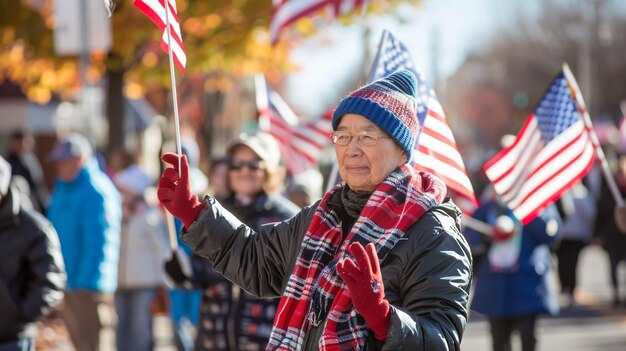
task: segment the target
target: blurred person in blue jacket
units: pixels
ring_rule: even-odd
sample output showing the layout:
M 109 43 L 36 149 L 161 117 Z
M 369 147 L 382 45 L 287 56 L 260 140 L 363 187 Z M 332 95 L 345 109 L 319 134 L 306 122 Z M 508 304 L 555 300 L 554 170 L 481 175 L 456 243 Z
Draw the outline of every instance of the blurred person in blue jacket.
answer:
M 120 233 L 122 215 L 120 195 L 108 176 L 99 169 L 97 162 L 92 156 L 92 148 L 84 136 L 74 133 L 58 141 L 49 156 L 50 161 L 55 165 L 56 178 L 47 215 L 58 232 L 67 273 L 67 285 L 62 314 L 76 350 L 98 350 L 101 343 L 100 333 L 102 329 L 113 324 L 113 294 L 117 288 Z
M 11 183 L 11 166 L 4 158 L 0 156 L 0 351 L 35 351 L 34 339 L 36 334 L 35 321 L 48 313 L 62 301 L 66 279 L 58 236 L 50 222 L 39 213 L 23 205 L 21 195 Z
M 471 304 L 471 309 L 485 315 L 489 320 L 492 339 L 492 347 L 494 351 L 508 351 L 512 349 L 511 336 L 514 331 L 518 331 L 521 339 L 522 351 L 534 351 L 538 340 L 535 333 L 538 314 L 557 314 L 559 309 L 556 293 L 546 280 L 552 267 L 551 248 L 558 243 L 560 237 L 561 219 L 555 206 L 549 206 L 535 219 L 524 226 L 496 196 L 475 211 L 473 217 L 493 226 L 493 232 L 491 236 L 479 233 L 471 228 L 465 228 L 465 234 L 472 249 L 488 247 L 486 252 L 474 262 L 476 275 L 474 295 Z

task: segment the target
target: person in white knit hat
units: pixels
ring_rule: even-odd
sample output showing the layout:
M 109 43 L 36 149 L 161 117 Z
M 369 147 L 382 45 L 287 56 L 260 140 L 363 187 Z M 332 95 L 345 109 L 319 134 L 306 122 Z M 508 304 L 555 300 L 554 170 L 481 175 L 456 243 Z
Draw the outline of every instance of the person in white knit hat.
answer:
M 133 165 L 121 171 L 115 176 L 114 181 L 122 196 L 123 218 L 122 223 L 120 253 L 118 272 L 118 286 L 115 296 L 116 312 L 118 316 L 117 334 L 116 341 L 118 351 L 150 350 L 154 347 L 153 327 L 153 317 L 149 308 L 159 289 L 165 285 L 165 276 L 163 266 L 169 247 L 167 242 L 166 227 L 161 211 L 147 203 L 144 195 L 151 183 L 149 175 L 137 165 Z

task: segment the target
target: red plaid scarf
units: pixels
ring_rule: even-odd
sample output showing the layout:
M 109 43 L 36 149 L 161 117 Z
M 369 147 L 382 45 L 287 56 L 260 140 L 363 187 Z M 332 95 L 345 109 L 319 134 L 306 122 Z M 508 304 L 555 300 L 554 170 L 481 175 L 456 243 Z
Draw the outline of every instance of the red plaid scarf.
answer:
M 422 215 L 431 208 L 441 203 L 446 192 L 445 184 L 438 178 L 428 173 L 420 172 L 405 164 L 387 177 L 375 190 L 370 197 L 350 232 L 342 242 L 342 226 L 334 207 L 328 203 L 332 196 L 343 187 L 343 183 L 336 186 L 325 194 L 318 207 L 301 245 L 299 254 L 285 290 L 279 304 L 267 350 L 302 350 L 305 336 L 310 327 L 325 323 L 323 333 L 319 343 L 319 351 L 342 350 L 363 350 L 368 333 L 368 329 L 363 319 L 353 307 L 346 287 L 334 268 L 336 264 L 346 254 L 345 249 L 350 242 L 358 241 L 364 245 L 372 241 L 376 246 L 381 263 L 388 253 Z

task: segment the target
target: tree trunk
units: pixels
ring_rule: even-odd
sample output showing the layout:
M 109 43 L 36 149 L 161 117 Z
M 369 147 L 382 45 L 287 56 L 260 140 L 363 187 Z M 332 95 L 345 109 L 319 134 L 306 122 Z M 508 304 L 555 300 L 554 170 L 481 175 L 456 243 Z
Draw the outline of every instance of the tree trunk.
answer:
M 124 70 L 107 70 L 107 96 L 106 109 L 109 125 L 109 134 L 107 150 L 118 148 L 122 148 L 125 149 L 124 126 L 124 107 L 123 84 Z
M 225 135 L 225 131 L 215 127 L 218 122 L 218 117 L 223 110 L 224 98 L 224 94 L 218 90 L 214 92 L 208 92 L 204 94 L 204 105 L 205 117 L 203 125 L 203 136 L 205 147 L 210 158 L 214 157 L 214 152 L 215 142 L 222 143 L 224 142 Z

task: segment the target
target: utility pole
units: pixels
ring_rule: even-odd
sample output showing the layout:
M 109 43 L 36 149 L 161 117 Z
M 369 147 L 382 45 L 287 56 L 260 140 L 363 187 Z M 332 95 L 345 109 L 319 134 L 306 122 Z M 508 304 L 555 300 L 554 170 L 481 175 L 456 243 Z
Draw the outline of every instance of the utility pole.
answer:
M 601 106 L 601 100 L 598 88 L 598 78 L 601 71 L 599 50 L 600 52 L 599 35 L 601 20 L 600 16 L 606 0 L 591 0 L 593 8 L 591 24 L 589 30 L 588 37 L 589 43 L 587 47 L 589 51 L 589 87 L 589 91 L 585 97 L 587 106 L 591 116 L 596 116 L 600 106 Z
M 89 41 L 90 25 L 88 17 L 89 16 L 88 1 L 82 0 L 84 1 L 79 1 L 79 16 L 81 32 L 80 33 L 80 52 L 79 67 L 81 83 L 81 117 L 83 125 L 83 132 L 89 141 L 93 141 L 93 133 L 90 112 L 91 112 L 88 94 L 89 96 L 88 87 L 87 72 L 90 65 L 90 53 Z

